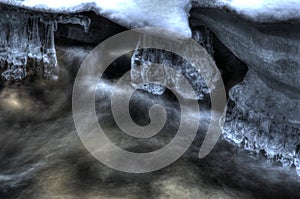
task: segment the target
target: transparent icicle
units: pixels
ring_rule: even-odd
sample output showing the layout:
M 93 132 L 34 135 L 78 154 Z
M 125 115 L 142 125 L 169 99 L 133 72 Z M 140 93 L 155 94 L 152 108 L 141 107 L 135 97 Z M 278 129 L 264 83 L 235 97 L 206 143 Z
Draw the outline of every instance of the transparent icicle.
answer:
M 21 80 L 25 78 L 27 74 L 26 71 L 27 57 L 28 59 L 27 52 L 27 47 L 28 41 L 27 30 L 26 28 L 28 19 L 26 15 L 21 15 L 20 19 L 15 17 L 14 15 L 11 23 L 9 23 L 8 41 L 7 49 L 8 47 L 8 52 L 6 60 L 7 64 L 7 68 L 2 74 L 2 75 L 6 80 L 10 81 L 17 80 Z
M 37 59 L 39 62 L 42 57 L 42 51 L 41 53 L 42 45 L 39 30 L 39 18 L 37 17 L 32 17 L 34 18 L 30 19 L 31 23 L 31 28 L 29 25 L 29 32 L 28 53 L 28 57 L 36 59 Z
M 57 69 L 57 62 L 55 46 L 54 39 L 54 35 L 55 23 L 50 23 L 45 25 L 46 26 L 45 30 L 46 30 L 45 42 L 44 46 L 43 59 L 42 58 L 44 68 L 43 69 L 43 74 L 45 78 L 48 78 L 55 77 L 55 73 Z

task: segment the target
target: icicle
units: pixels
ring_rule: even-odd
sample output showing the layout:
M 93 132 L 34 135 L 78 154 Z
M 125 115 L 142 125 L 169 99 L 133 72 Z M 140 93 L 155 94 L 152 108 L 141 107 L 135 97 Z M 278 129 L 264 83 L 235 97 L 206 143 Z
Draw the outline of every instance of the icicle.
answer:
M 12 16 L 12 20 L 9 24 L 8 40 L 7 45 L 8 53 L 6 58 L 7 66 L 8 66 L 6 70 L 2 73 L 2 77 L 9 81 L 20 80 L 24 79 L 27 75 L 26 71 L 27 59 L 28 58 L 27 51 L 28 38 L 27 33 L 27 23 L 28 19 L 26 15 L 22 15 L 18 16 Z
M 0 16 L 0 24 L 1 28 L 0 35 L 0 67 L 3 78 L 8 81 L 19 81 L 27 77 L 27 67 L 39 74 L 48 79 L 56 78 L 55 73 L 58 67 L 54 39 L 54 33 L 57 29 L 58 24 L 77 24 L 83 26 L 85 31 L 88 31 L 90 24 L 90 19 L 84 16 L 72 14 L 72 15 L 43 14 L 31 13 L 30 11 L 20 10 L 8 9 L 1 10 Z M 29 57 L 32 61 L 30 66 L 27 66 L 27 61 Z
M 50 78 L 54 75 L 57 68 L 56 49 L 55 51 L 54 35 L 55 23 L 51 23 L 44 25 L 46 26 L 45 30 L 46 30 L 45 42 L 44 46 L 43 59 L 43 67 L 44 65 L 43 76 L 46 78 Z
M 1 20 L 0 23 L 1 28 L 2 30 L 0 32 L 0 68 L 4 69 L 6 64 L 5 63 L 6 60 L 8 55 L 8 48 L 7 37 L 9 33 L 8 26 L 7 22 L 5 20 Z
M 39 17 L 34 17 L 30 20 L 32 25 L 32 27 L 29 26 L 30 31 L 29 32 L 29 44 L 28 49 L 29 47 L 28 53 L 29 51 L 28 55 L 29 57 L 34 59 L 41 60 L 42 56 L 42 51 L 41 53 L 42 46 L 39 31 Z

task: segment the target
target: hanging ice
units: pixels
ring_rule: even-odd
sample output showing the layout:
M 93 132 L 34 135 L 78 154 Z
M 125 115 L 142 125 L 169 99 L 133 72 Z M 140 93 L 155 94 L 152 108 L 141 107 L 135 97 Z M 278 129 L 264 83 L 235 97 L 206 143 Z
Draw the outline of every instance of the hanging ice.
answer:
M 209 91 L 206 85 L 204 80 L 201 75 L 192 64 L 175 54 L 163 50 L 153 49 L 139 49 L 134 52 L 132 57 L 131 70 L 131 74 L 132 84 L 138 89 L 142 89 L 154 94 L 160 95 L 163 94 L 166 89 L 165 85 L 171 86 L 173 88 L 180 94 L 186 98 L 191 98 L 191 96 L 186 96 L 185 89 L 179 81 L 175 73 L 168 69 L 170 67 L 174 69 L 186 77 L 188 81 L 192 86 L 197 95 L 197 99 L 203 99 L 205 95 L 209 94 Z M 207 50 L 211 55 L 213 54 L 212 41 L 212 36 L 209 30 L 204 27 L 199 27 L 197 30 L 193 31 L 193 38 Z M 166 67 L 162 68 L 157 68 L 155 64 L 162 64 Z M 154 83 L 148 83 L 150 79 Z
M 247 75 L 243 83 L 234 87 L 230 92 L 231 105 L 227 114 L 223 135 L 225 139 L 229 140 L 250 151 L 260 153 L 262 150 L 268 158 L 281 162 L 283 166 L 290 167 L 293 165 L 297 168 L 297 172 L 300 176 L 300 139 L 299 135 L 300 127 L 299 121 L 300 111 L 300 101 L 296 99 L 268 87 L 255 71 L 250 70 Z
M 0 35 L 0 60 L 2 75 L 3 78 L 8 81 L 18 81 L 26 78 L 28 71 L 39 74 L 46 78 L 54 78 L 58 68 L 57 63 L 54 39 L 54 33 L 57 28 L 57 24 L 62 23 L 67 23 L 78 24 L 84 26 L 84 30 L 87 31 L 90 23 L 90 20 L 86 17 L 79 15 L 69 15 L 39 14 L 19 9 L 2 9 L 0 13 L 0 25 L 2 29 Z

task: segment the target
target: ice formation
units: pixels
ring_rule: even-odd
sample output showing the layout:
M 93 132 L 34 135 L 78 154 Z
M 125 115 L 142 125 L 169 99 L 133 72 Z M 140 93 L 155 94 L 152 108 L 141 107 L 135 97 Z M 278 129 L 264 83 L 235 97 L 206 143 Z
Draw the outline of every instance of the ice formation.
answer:
M 187 98 L 191 98 L 192 97 L 185 94 L 185 89 L 177 78 L 176 74 L 173 73 L 173 71 L 168 69 L 170 67 L 174 69 L 186 77 L 188 81 L 192 86 L 197 95 L 197 99 L 202 99 L 209 94 L 209 90 L 207 87 L 203 78 L 193 65 L 179 56 L 167 51 L 155 49 L 137 49 L 134 53 L 132 57 L 131 70 L 131 74 L 132 84 L 138 89 L 142 89 L 154 94 L 160 95 L 163 94 L 166 89 L 166 85 L 175 90 L 181 95 Z M 201 45 L 205 48 L 210 55 L 213 55 L 212 38 L 212 34 L 207 28 L 203 26 L 199 26 L 197 30 L 193 31 L 193 39 L 197 41 Z M 157 68 L 157 64 L 162 64 L 166 67 L 162 68 Z M 149 83 L 150 80 L 153 80 L 151 81 L 156 83 Z
M 233 142 L 246 149 L 257 153 L 262 152 L 269 158 L 282 163 L 282 166 L 288 167 L 295 166 L 298 174 L 300 175 L 300 138 L 299 134 L 300 128 L 299 118 L 300 112 L 300 103 L 299 99 L 293 99 L 279 91 L 274 90 L 268 87 L 255 71 L 250 70 L 244 82 L 234 87 L 230 92 L 231 106 L 227 114 L 224 130 L 224 138 Z
M 283 2 L 278 0 L 256 0 L 252 1 L 240 0 L 216 0 L 212 1 L 204 0 L 172 0 L 167 0 L 163 1 L 157 0 L 113 0 L 109 1 L 97 0 L 76 0 L 72 1 L 66 0 L 42 1 L 34 0 L 0 0 L 1 4 L 12 5 L 38 11 L 60 13 L 71 13 L 92 10 L 105 17 L 120 24 L 130 28 L 150 26 L 161 27 L 178 32 L 187 37 L 191 37 L 192 33 L 190 28 L 188 19 L 191 6 L 198 7 L 226 7 L 249 18 L 259 21 L 273 21 L 295 19 L 300 17 L 299 11 L 300 7 L 300 1 L 288 0 Z M 46 45 L 42 59 L 45 66 L 45 76 L 53 70 L 52 65 L 56 65 L 56 60 L 52 57 L 55 53 L 53 39 L 53 32 L 57 23 L 77 23 L 81 25 L 86 24 L 86 20 L 74 19 L 54 19 L 53 24 L 49 23 L 42 28 L 38 27 L 40 29 L 44 29 L 48 32 L 44 36 L 48 36 L 49 42 L 44 42 L 40 41 L 42 45 Z M 27 62 L 26 56 L 20 54 L 20 57 L 12 61 L 11 57 L 0 59 L 16 63 L 17 67 L 12 69 L 8 68 L 3 75 L 6 79 L 15 79 L 10 77 L 16 76 L 16 79 L 23 79 L 26 75 L 22 62 Z M 24 14 L 18 16 L 14 16 L 14 22 L 16 26 L 20 25 L 25 26 L 22 15 L 26 18 L 31 19 L 35 17 Z M 29 39 L 29 44 L 30 48 L 35 48 L 34 53 L 28 53 L 32 56 L 39 56 L 38 47 L 34 47 L 30 45 L 40 45 L 36 43 L 32 44 Z M 14 33 L 17 39 L 24 41 L 20 37 L 20 28 Z M 30 36 L 30 31 L 26 29 L 26 33 L 30 37 L 43 36 L 39 33 L 34 36 Z M 25 47 L 22 45 L 19 50 L 22 52 Z M 41 26 L 42 20 L 37 19 Z M 12 47 L 11 52 L 18 48 Z M 6 27 L 5 20 L 1 21 Z M 5 19 L 4 13 L 2 18 Z M 6 42 L 2 42 L 4 46 Z
M 224 128 L 224 138 L 250 151 L 263 152 L 267 157 L 281 162 L 283 166 L 295 166 L 298 173 L 300 176 L 300 138 L 299 134 L 300 130 L 300 94 L 299 96 L 300 84 L 299 78 L 300 72 L 300 38 L 299 30 L 295 29 L 293 34 L 284 31 L 284 28 L 279 27 L 274 31 L 269 31 L 265 32 L 268 27 L 262 26 L 259 28 L 250 23 L 223 11 L 210 12 L 208 11 L 202 11 L 200 15 L 195 14 L 196 18 L 209 27 L 216 35 L 234 54 L 248 65 L 250 69 L 244 81 L 230 90 L 230 105 L 226 120 L 226 124 Z M 197 23 L 200 21 L 194 21 L 191 23 Z
M 37 73 L 46 78 L 54 78 L 58 66 L 57 65 L 56 53 L 54 41 L 54 32 L 56 31 L 58 23 L 69 23 L 82 25 L 87 32 L 90 22 L 88 18 L 80 15 L 69 15 L 47 14 L 38 14 L 19 9 L 2 9 L 0 15 L 0 22 L 2 30 L 0 32 L 0 60 L 2 75 L 2 77 L 8 81 L 18 81 L 24 79 L 27 75 L 27 73 Z

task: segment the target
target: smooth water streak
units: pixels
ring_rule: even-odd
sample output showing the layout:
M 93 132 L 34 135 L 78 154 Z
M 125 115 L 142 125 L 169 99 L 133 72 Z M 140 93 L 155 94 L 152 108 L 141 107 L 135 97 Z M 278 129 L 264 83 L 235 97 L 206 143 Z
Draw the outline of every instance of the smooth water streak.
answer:
M 197 100 L 188 100 L 176 93 L 176 90 L 171 90 L 176 96 L 179 102 L 181 111 L 181 121 L 176 135 L 169 144 L 158 150 L 147 153 L 136 153 L 127 151 L 117 146 L 110 141 L 101 127 L 97 119 L 95 108 L 95 99 L 96 85 L 101 79 L 104 72 L 112 62 L 121 56 L 136 49 L 136 45 L 142 38 L 143 42 L 142 41 L 138 48 L 152 48 L 166 50 L 177 54 L 193 64 L 201 74 L 206 82 L 208 87 L 211 91 L 212 117 L 208 131 L 199 153 L 199 157 L 203 158 L 211 151 L 218 140 L 222 130 L 222 126 L 224 122 L 221 118 L 226 106 L 226 98 L 224 86 L 219 72 L 209 54 L 193 39 L 173 40 L 181 34 L 164 29 L 158 28 L 147 28 L 145 29 L 136 29 L 123 32 L 108 39 L 97 46 L 85 59 L 80 68 L 75 81 L 73 92 L 73 115 L 78 134 L 86 149 L 97 159 L 104 164 L 110 167 L 121 171 L 133 173 L 142 173 L 149 172 L 161 169 L 171 164 L 183 155 L 193 142 L 198 130 L 200 118 L 194 117 L 188 117 L 191 110 L 199 113 L 199 105 Z M 139 126 L 132 121 L 129 112 L 129 101 L 135 90 L 126 79 L 130 77 L 130 71 L 124 74 L 113 89 L 111 102 L 114 119 L 119 127 L 126 133 L 131 136 L 141 138 L 148 138 L 157 134 L 163 127 L 166 121 L 166 113 L 163 107 L 159 105 L 152 106 L 148 112 L 152 122 L 147 126 L 143 127 Z M 184 76 L 179 73 L 178 76 L 182 81 L 189 95 L 196 95 L 193 89 Z M 81 84 L 82 81 L 89 81 L 89 85 L 95 85 L 92 94 L 85 84 Z M 217 83 L 210 80 L 216 75 L 219 76 Z M 127 94 L 116 92 L 113 91 L 125 89 Z M 156 67 L 166 67 L 161 64 Z

